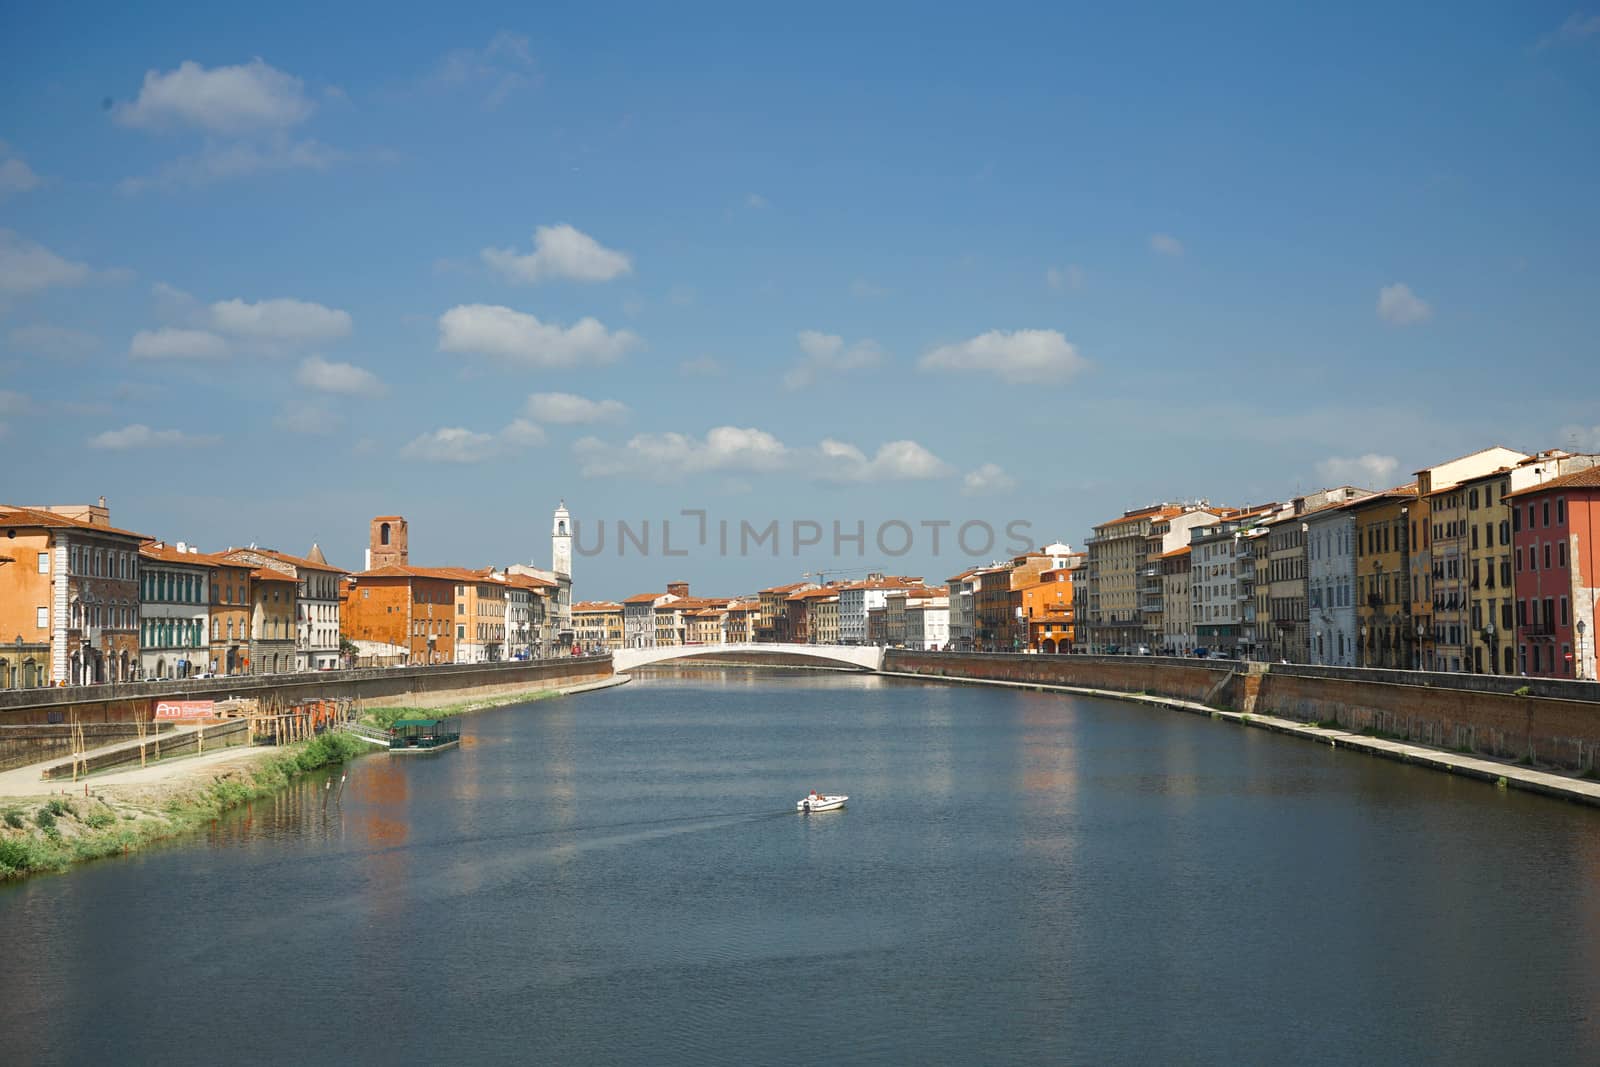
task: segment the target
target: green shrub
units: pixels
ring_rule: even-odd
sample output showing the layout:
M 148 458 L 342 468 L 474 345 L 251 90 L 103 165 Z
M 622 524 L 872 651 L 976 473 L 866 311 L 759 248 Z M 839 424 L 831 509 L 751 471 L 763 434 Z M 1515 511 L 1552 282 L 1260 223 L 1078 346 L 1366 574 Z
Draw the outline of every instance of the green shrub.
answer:
M 23 817 L 18 811 L 8 811 L 4 817 L 6 825 L 14 829 L 20 829 L 25 825 Z
M 1514 690 L 1513 694 L 1520 697 L 1527 697 L 1531 695 L 1531 686 L 1527 685 L 1523 685 Z
M 4 877 L 44 869 L 50 865 L 48 852 L 43 844 L 35 840 L 27 838 L 12 838 L 0 841 L 0 877 Z
M 117 817 L 109 811 L 97 811 L 89 814 L 84 820 L 85 825 L 96 830 L 103 829 L 115 823 Z
M 75 813 L 73 808 L 70 802 L 59 798 L 53 798 L 47 802 L 46 806 L 54 816 L 62 816 Z
M 35 817 L 35 823 L 41 828 L 47 830 L 53 829 L 56 824 L 56 817 L 48 806 L 39 810 Z

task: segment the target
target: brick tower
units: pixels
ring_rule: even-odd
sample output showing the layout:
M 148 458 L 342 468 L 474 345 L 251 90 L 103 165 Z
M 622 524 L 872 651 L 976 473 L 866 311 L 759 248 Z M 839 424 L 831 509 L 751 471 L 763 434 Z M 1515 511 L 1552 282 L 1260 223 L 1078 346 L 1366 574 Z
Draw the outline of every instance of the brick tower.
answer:
M 371 520 L 367 564 L 367 569 L 375 569 L 393 565 L 406 565 L 409 558 L 407 524 L 403 517 L 396 515 L 375 517 Z

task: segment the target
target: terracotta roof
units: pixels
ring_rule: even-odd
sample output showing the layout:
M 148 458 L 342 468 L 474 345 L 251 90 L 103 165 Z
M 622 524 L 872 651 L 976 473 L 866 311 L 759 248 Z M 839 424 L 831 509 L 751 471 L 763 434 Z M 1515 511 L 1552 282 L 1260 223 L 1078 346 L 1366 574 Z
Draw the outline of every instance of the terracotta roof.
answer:
M 343 574 L 351 573 L 324 562 L 319 562 L 270 549 L 245 547 L 230 549 L 220 555 L 230 557 L 237 552 L 253 552 L 293 566 L 297 569 L 311 570 Z
M 1192 549 L 1188 544 L 1177 549 L 1160 554 L 1155 558 L 1162 559 L 1174 558 L 1190 554 Z
M 398 564 L 391 564 L 386 566 L 356 573 L 349 576 L 356 579 L 395 578 L 419 578 L 444 580 L 456 583 L 480 580 L 484 575 L 464 568 L 447 567 L 429 568 Z
M 403 521 L 403 517 L 399 515 L 382 515 L 378 516 L 374 516 L 372 521 Z
M 786 594 L 813 584 L 808 582 L 802 581 L 768 588 L 760 590 L 761 593 Z
M 1147 519 L 1169 518 L 1182 514 L 1184 510 L 1180 507 L 1168 506 L 1154 506 L 1124 515 L 1118 518 L 1097 524 L 1097 529 Z
M 575 613 L 580 612 L 588 613 L 613 612 L 623 610 L 623 605 L 619 602 L 580 602 L 572 606 L 571 611 Z
M 295 584 L 298 580 L 294 577 L 269 568 L 258 568 L 250 571 L 251 578 L 256 581 L 274 581 Z
M 513 587 L 540 590 L 556 588 L 558 584 L 535 576 L 515 573 L 506 573 L 500 580 Z
M 227 560 L 208 554 L 193 552 L 179 552 L 175 545 L 156 541 L 148 541 L 140 546 L 139 553 L 141 557 L 160 561 L 210 567 L 220 565 L 241 566 L 235 561 Z
M 1554 490 L 1600 488 L 1600 466 L 1579 470 L 1515 492 L 1509 496 L 1518 497 Z
M 662 592 L 656 592 L 652 593 L 641 593 L 627 598 L 622 602 L 626 604 L 652 603 L 657 599 L 664 596 L 670 595 Z
M 838 595 L 839 588 L 826 586 L 818 588 L 800 591 L 786 598 L 789 601 L 797 601 L 824 598 Z
M 51 512 L 31 508 L 0 504 L 0 525 L 77 529 L 138 538 L 142 540 L 150 540 L 146 535 L 118 528 L 95 524 Z

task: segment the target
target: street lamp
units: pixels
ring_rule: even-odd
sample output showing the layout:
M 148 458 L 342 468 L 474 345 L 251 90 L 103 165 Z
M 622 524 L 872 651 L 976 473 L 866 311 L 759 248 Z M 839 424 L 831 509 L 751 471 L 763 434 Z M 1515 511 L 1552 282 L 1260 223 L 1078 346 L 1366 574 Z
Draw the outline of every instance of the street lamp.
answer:
M 1489 668 L 1488 674 L 1496 674 L 1497 649 L 1495 625 L 1491 619 L 1486 626 L 1484 631 L 1490 647 Z
M 1581 618 L 1578 622 L 1578 678 L 1584 677 L 1584 631 L 1590 628 Z M 21 641 L 21 637 L 15 639 Z
M 1364 624 L 1360 628 L 1360 666 L 1364 667 L 1368 666 L 1367 659 L 1368 661 L 1367 641 L 1369 630 L 1368 625 Z

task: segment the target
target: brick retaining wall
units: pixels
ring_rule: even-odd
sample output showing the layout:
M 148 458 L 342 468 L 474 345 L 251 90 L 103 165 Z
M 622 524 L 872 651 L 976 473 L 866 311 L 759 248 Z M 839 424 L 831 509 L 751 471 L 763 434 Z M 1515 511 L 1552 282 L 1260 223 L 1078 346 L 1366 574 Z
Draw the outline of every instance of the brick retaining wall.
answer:
M 1139 657 L 935 653 L 889 650 L 884 670 L 938 677 L 988 679 L 1151 694 L 1308 722 L 1335 722 L 1352 731 L 1371 729 L 1424 743 L 1515 759 L 1531 756 L 1541 763 L 1573 769 L 1593 768 L 1600 760 L 1600 683 L 1493 676 L 1463 676 L 1436 673 Z
M 0 691 L 0 725 L 20 725 L 68 722 L 74 714 L 84 723 L 149 721 L 156 699 L 274 698 L 286 705 L 321 698 L 352 697 L 374 706 L 410 705 L 428 706 L 471 697 L 575 684 L 613 675 L 610 656 L 595 656 L 508 663 L 446 665 L 427 667 L 296 673 L 272 675 Z

